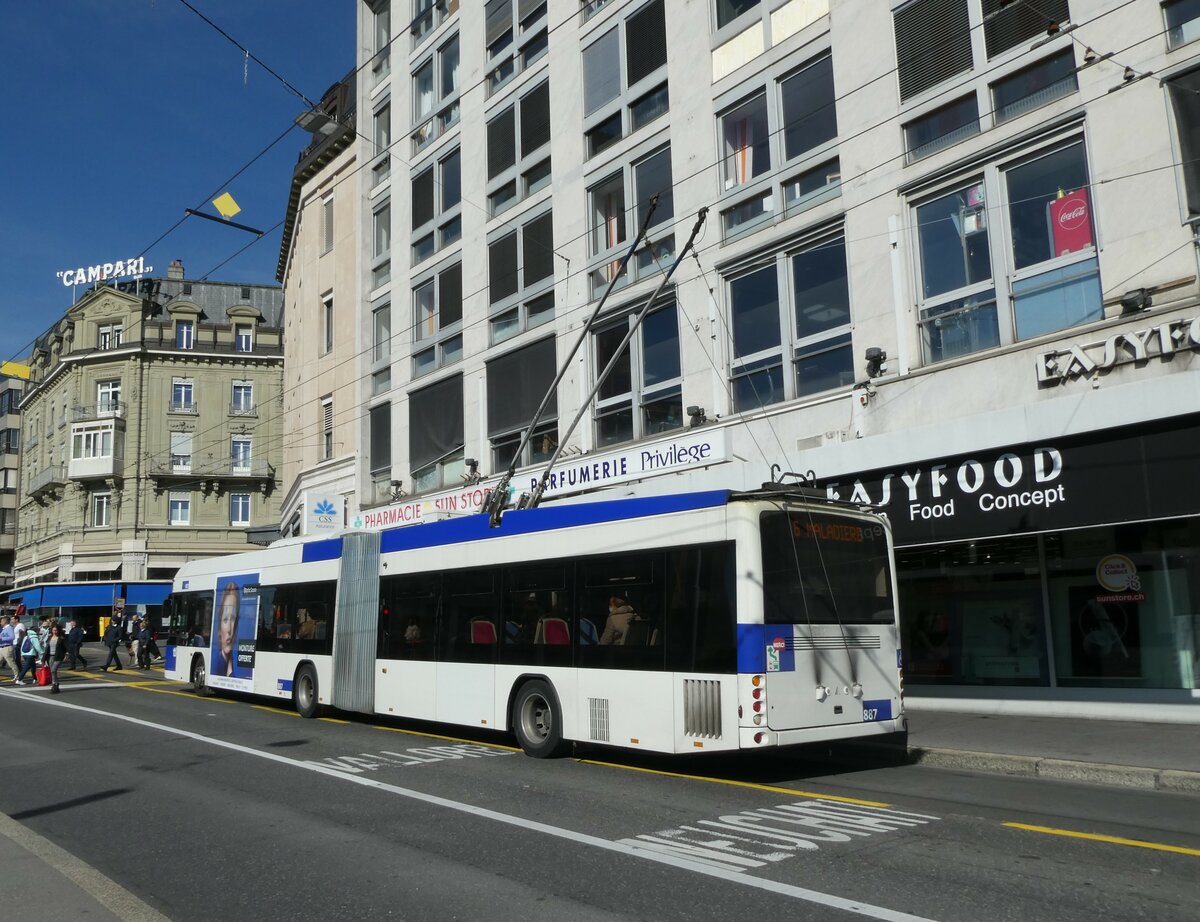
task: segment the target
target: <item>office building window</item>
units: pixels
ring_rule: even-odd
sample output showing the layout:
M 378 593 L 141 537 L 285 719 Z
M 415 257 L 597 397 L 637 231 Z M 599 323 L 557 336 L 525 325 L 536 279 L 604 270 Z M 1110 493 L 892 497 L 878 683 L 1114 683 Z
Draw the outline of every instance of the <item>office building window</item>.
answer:
M 109 527 L 111 519 L 111 492 L 95 492 L 91 494 L 90 509 L 90 526 L 96 528 Z
M 1180 163 L 1181 183 L 1188 218 L 1192 221 L 1200 218 L 1200 68 L 1180 74 L 1164 81 L 1171 104 L 1179 150 L 1178 162 Z
M 333 401 L 331 396 L 321 400 L 321 425 L 322 429 L 321 454 L 322 460 L 330 460 L 333 456 Z
M 491 336 L 493 342 L 502 341 L 523 330 L 542 324 L 553 317 L 554 305 L 553 295 L 554 263 L 552 212 L 547 212 L 526 222 L 516 231 L 510 232 L 489 242 L 489 292 Z
M 674 236 L 669 231 L 674 219 L 671 152 L 668 146 L 636 158 L 589 188 L 590 236 L 593 269 L 589 273 L 590 288 L 593 298 L 601 293 L 615 275 L 630 240 L 649 215 L 648 236 L 653 245 L 643 246 L 636 254 L 616 287 L 657 272 L 670 263 L 674 252 Z M 650 205 L 655 194 L 660 198 L 651 214 Z
M 461 238 L 461 160 L 459 150 L 455 150 L 418 172 L 412 181 L 412 236 L 413 264 L 421 262 L 443 247 Z
M 904 130 L 908 163 L 931 155 L 980 132 L 979 114 L 976 94 L 970 95 L 934 110 L 906 124 Z
M 390 74 L 391 14 L 390 0 L 380 0 L 374 6 L 370 13 L 372 24 L 372 47 L 373 57 L 371 63 L 373 83 L 377 84 Z
M 322 300 L 323 332 L 323 344 L 322 351 L 325 355 L 332 351 L 334 343 L 334 326 L 335 322 L 334 311 L 334 300 L 331 293 Z
M 1009 0 L 982 0 L 982 10 L 983 31 L 987 56 L 991 59 L 1009 50 L 1047 36 L 1050 25 L 1060 26 L 1070 21 L 1069 0 L 1041 0 L 1037 3 L 1014 3 Z
M 391 463 L 391 403 L 383 403 L 369 408 L 369 452 L 368 459 L 369 471 L 373 474 L 390 471 Z
M 438 489 L 451 483 L 460 483 L 458 476 L 462 469 L 464 453 L 463 382 L 462 374 L 457 374 L 409 394 L 409 462 L 412 473 L 414 491 L 419 493 Z
M 191 379 L 177 377 L 172 379 L 172 385 L 170 405 L 170 412 L 189 413 L 195 412 L 194 391 L 194 385 Z
M 391 334 L 390 323 L 391 315 L 390 304 L 383 304 L 372 311 L 373 330 L 373 362 L 377 363 L 390 360 L 391 354 Z
M 634 318 L 631 314 L 603 328 L 593 336 L 595 356 L 595 372 L 598 377 L 616 356 L 612 370 L 596 396 L 596 442 L 599 447 L 646 437 L 680 428 L 683 424 L 678 324 L 675 305 L 670 303 L 649 313 L 629 342 L 620 348 Z
M 993 109 L 997 122 L 1004 121 L 1017 117 L 1077 91 L 1078 83 L 1073 49 L 1068 47 L 1063 50 L 992 84 Z
M 762 0 L 716 0 L 716 23 L 719 30 L 746 12 L 759 6 Z
M 922 343 L 926 362 L 936 362 L 1102 318 L 1103 312 L 1085 148 L 1082 140 L 1072 140 L 993 166 L 915 205 L 920 277 Z M 1002 222 L 998 233 L 990 233 L 992 221 Z M 1008 208 L 988 207 L 1003 198 Z
M 413 293 L 414 311 L 413 329 L 414 333 L 413 376 L 417 376 L 460 360 L 463 348 L 462 329 L 462 270 L 460 262 L 441 269 L 424 281 L 418 284 Z
M 330 196 L 322 200 L 321 206 L 322 222 L 322 255 L 329 252 L 333 249 L 334 235 L 334 198 Z
M 391 142 L 391 113 L 390 102 L 385 102 L 373 111 L 372 117 L 374 150 L 374 155 L 382 154 L 390 148 Z
M 664 0 L 650 0 L 583 50 L 584 127 L 587 157 L 595 155 L 668 111 L 669 103 L 666 69 L 667 58 Z
M 486 53 L 488 72 L 486 78 L 489 94 L 493 93 L 508 82 L 512 77 L 528 68 L 545 56 L 548 47 L 547 0 L 487 0 L 484 8 Z
M 460 52 L 459 37 L 455 35 L 440 46 L 436 52 L 425 59 L 413 73 L 413 99 L 415 128 L 411 135 L 414 154 L 459 121 L 459 98 L 460 80 L 459 76 Z
M 555 338 L 551 336 L 491 360 L 486 365 L 487 387 L 487 428 L 492 450 L 492 468 L 497 472 L 505 470 L 515 458 L 518 467 L 548 460 L 558 442 L 557 411 L 557 395 L 553 394 L 538 425 L 521 454 L 517 455 L 520 443 L 555 376 L 557 369 Z
M 413 6 L 413 16 L 411 22 L 410 31 L 413 37 L 414 45 L 418 45 L 441 24 L 449 19 L 459 9 L 459 0 L 412 0 Z
M 551 177 L 550 150 L 550 92 L 548 80 L 527 92 L 518 100 L 488 120 L 486 138 L 488 202 L 491 213 L 496 214 L 548 185 Z
M 374 259 L 372 270 L 372 281 L 373 287 L 377 288 L 390 281 L 390 250 L 391 226 L 390 203 L 386 203 L 381 207 L 375 210 L 372 215 L 372 251 Z
M 169 525 L 174 526 L 185 526 L 190 525 L 190 506 L 191 494 L 184 492 L 170 492 L 169 497 Z
M 230 525 L 236 527 L 249 526 L 251 522 L 251 493 L 230 493 Z

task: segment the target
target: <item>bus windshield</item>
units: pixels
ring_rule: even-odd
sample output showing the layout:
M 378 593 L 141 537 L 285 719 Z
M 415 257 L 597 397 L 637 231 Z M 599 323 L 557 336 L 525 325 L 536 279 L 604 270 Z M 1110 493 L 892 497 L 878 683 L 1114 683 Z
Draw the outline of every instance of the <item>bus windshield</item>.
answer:
M 888 548 L 883 526 L 864 520 L 803 509 L 763 513 L 761 520 L 765 623 L 787 624 L 892 623 L 894 619 Z

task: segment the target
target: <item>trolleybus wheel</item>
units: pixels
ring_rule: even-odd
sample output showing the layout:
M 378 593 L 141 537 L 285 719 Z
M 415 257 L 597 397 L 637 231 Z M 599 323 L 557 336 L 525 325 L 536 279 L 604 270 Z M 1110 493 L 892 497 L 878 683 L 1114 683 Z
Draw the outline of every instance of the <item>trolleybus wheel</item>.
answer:
M 193 687 L 193 691 L 199 696 L 207 696 L 211 695 L 211 691 L 206 685 L 207 673 L 203 657 L 198 655 L 194 657 L 191 670 L 191 683 Z
M 549 758 L 561 756 L 567 751 L 568 745 L 562 738 L 561 711 L 552 687 L 544 681 L 532 680 L 522 686 L 514 702 L 512 723 L 518 743 L 527 755 L 537 758 Z
M 318 709 L 318 681 L 314 666 L 306 664 L 301 666 L 296 675 L 293 688 L 293 701 L 295 709 L 300 716 L 306 718 L 312 718 L 316 716 Z

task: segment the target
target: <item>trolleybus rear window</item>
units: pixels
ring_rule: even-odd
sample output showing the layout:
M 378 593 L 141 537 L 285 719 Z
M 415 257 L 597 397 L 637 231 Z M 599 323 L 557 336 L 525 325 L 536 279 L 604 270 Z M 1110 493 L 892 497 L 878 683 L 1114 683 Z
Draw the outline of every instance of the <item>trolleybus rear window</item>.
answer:
M 764 619 L 766 623 L 890 623 L 894 621 L 888 549 L 884 528 L 868 521 L 808 511 L 766 512 L 761 518 L 764 592 Z

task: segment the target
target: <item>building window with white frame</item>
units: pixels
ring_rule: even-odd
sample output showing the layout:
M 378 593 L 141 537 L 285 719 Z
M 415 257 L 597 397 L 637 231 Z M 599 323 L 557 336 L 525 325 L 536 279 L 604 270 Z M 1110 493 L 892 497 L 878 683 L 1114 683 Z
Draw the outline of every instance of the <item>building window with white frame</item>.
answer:
M 826 51 L 797 66 L 773 70 L 765 87 L 733 103 L 718 114 L 721 143 L 721 178 L 725 194 L 720 210 L 723 235 L 727 240 L 758 228 L 782 214 L 786 216 L 809 208 L 840 194 L 841 172 L 837 149 L 838 132 L 832 58 Z
M 549 185 L 551 177 L 550 142 L 551 135 L 550 82 L 545 81 L 524 94 L 510 105 L 488 119 L 486 129 L 487 181 L 489 212 L 494 215 Z
M 651 0 L 583 49 L 584 131 L 587 157 L 594 156 L 626 136 L 650 123 L 668 111 L 667 56 L 664 0 Z
M 330 460 L 333 456 L 333 400 L 331 396 L 322 399 L 321 404 L 321 460 Z
M 170 437 L 170 467 L 172 472 L 179 473 L 190 472 L 192 465 L 192 452 L 193 438 L 192 433 L 184 432 L 171 432 Z
M 428 492 L 459 481 L 458 474 L 462 471 L 464 452 L 463 375 L 456 374 L 409 394 L 409 463 L 412 471 L 413 489 L 415 493 Z
M 173 527 L 186 526 L 191 525 L 190 516 L 191 493 L 187 492 L 177 492 L 171 491 L 168 496 L 168 519 L 169 525 Z
M 94 528 L 105 528 L 111 525 L 111 494 L 108 490 L 102 492 L 93 492 L 90 497 L 90 518 L 89 525 Z
M 235 351 L 241 353 L 250 353 L 253 349 L 253 329 L 252 325 L 246 324 L 235 325 L 234 335 L 235 339 Z
M 323 326 L 322 347 L 322 354 L 326 355 L 332 352 L 334 344 L 334 328 L 335 322 L 333 293 L 328 293 L 322 300 L 322 322 Z
M 1166 79 L 1164 83 L 1170 101 L 1179 153 L 1177 160 L 1180 172 L 1180 184 L 1188 222 L 1194 224 L 1200 221 L 1200 69 L 1193 69 Z
M 841 234 L 815 237 L 801 246 L 775 255 L 770 263 L 733 277 L 727 281 L 734 353 L 731 366 L 734 412 L 749 412 L 784 400 L 805 397 L 854 383 L 850 304 L 845 244 Z M 785 373 L 785 360 L 791 361 L 791 373 Z M 792 346 L 784 350 L 785 336 Z
M 114 445 L 115 431 L 112 423 L 106 424 L 93 424 L 73 427 L 72 436 L 72 460 L 86 459 L 109 458 L 114 457 Z
M 558 417 L 557 394 L 553 394 L 537 426 L 518 458 L 517 452 L 535 414 L 556 374 L 557 366 L 555 336 L 550 336 L 490 360 L 486 365 L 487 387 L 487 429 L 491 447 L 493 471 L 503 471 L 515 460 L 518 467 L 547 461 L 558 444 Z
M 1103 307 L 1094 230 L 1093 205 L 1084 144 L 1079 138 L 1017 155 L 926 197 L 915 206 L 921 302 L 921 327 L 924 361 L 936 362 L 1101 319 Z M 990 222 L 1000 221 L 999 233 L 991 233 Z
M 177 349 L 190 350 L 194 348 L 194 322 L 189 320 L 181 320 L 176 322 L 175 331 L 175 344 Z
M 392 125 L 390 101 L 385 101 L 374 110 L 372 116 L 374 151 L 375 156 L 389 150 L 391 143 Z
M 414 317 L 413 322 L 414 339 L 413 354 L 413 377 L 418 376 L 461 360 L 463 352 L 462 321 L 462 266 L 457 262 L 442 268 L 418 283 L 413 292 Z
M 412 0 L 413 6 L 413 17 L 411 21 L 410 30 L 413 37 L 414 46 L 418 45 L 441 24 L 449 19 L 459 9 L 459 0 Z
M 372 312 L 373 342 L 373 351 L 372 360 L 374 364 L 389 361 L 391 357 L 391 313 L 390 304 L 386 303 L 375 308 Z
M 1163 13 L 1167 29 L 1167 40 L 1168 48 L 1173 50 L 1200 38 L 1200 0 L 1167 0 L 1163 4 Z
M 186 413 L 190 414 L 196 412 L 196 406 L 194 396 L 194 384 L 192 379 L 188 378 L 174 377 L 172 381 L 170 412 L 177 413 Z
M 236 436 L 231 439 L 231 464 L 233 473 L 247 473 L 251 471 L 252 449 L 252 437 Z
M 321 254 L 323 255 L 332 251 L 334 243 L 334 199 L 332 194 L 321 201 L 322 226 L 322 245 Z
M 617 283 L 618 287 L 651 274 L 670 264 L 674 251 L 674 236 L 669 232 L 674 221 L 671 152 L 669 145 L 635 158 L 589 188 L 588 195 L 591 230 L 590 239 L 593 270 L 589 274 L 591 296 L 596 297 L 604 290 L 616 273 L 629 242 L 649 216 L 647 238 L 650 242 L 639 250 L 631 261 L 624 276 Z M 652 213 L 650 207 L 654 195 L 660 197 Z
M 371 11 L 372 44 L 371 49 L 373 56 L 371 62 L 373 81 L 376 85 L 390 74 L 391 16 L 391 0 L 381 0 L 375 3 Z
M 391 221 L 390 202 L 384 204 L 372 213 L 372 252 L 373 256 L 372 283 L 373 288 L 378 288 L 390 281 Z
M 715 0 L 716 26 L 718 30 L 724 27 L 745 13 L 759 6 L 762 0 Z
M 596 444 L 600 447 L 652 436 L 683 427 L 683 416 L 678 322 L 675 304 L 671 302 L 648 313 L 639 328 L 618 355 L 617 351 L 634 320 L 634 314 L 629 314 L 602 328 L 593 335 L 596 376 L 600 375 L 609 363 L 617 356 L 611 372 L 598 393 L 596 400 Z
M 121 383 L 118 379 L 97 382 L 97 416 L 112 416 L 119 415 L 121 411 Z
M 107 350 L 121 347 L 123 338 L 123 323 L 106 323 L 98 325 L 97 332 L 97 348 L 101 350 Z
M 412 76 L 413 87 L 414 129 L 411 133 L 413 154 L 419 152 L 431 141 L 440 136 L 459 121 L 459 89 L 460 47 L 458 35 L 454 35 L 439 46 L 437 50 L 418 65 Z
M 547 0 L 487 0 L 484 11 L 487 70 L 486 81 L 489 95 L 497 91 L 518 73 L 522 72 L 544 57 L 548 49 Z
M 553 317 L 554 252 L 552 212 L 546 212 L 527 221 L 517 230 L 506 233 L 489 241 L 488 253 L 491 338 L 493 343 L 502 341 L 523 330 L 542 324 Z
M 240 492 L 230 494 L 230 526 L 235 527 L 251 526 L 251 493 Z
M 461 238 L 462 231 L 461 212 L 461 158 L 458 148 L 418 172 L 412 180 L 411 211 L 412 226 L 411 239 L 414 265 L 423 261 L 437 251 Z
M 253 382 L 248 380 L 233 380 L 231 390 L 230 415 L 239 416 L 254 415 L 255 410 Z

